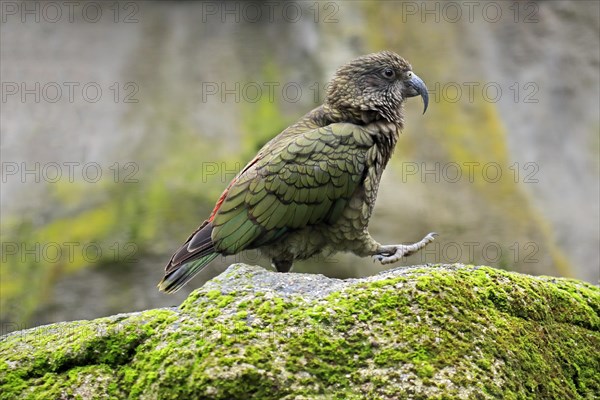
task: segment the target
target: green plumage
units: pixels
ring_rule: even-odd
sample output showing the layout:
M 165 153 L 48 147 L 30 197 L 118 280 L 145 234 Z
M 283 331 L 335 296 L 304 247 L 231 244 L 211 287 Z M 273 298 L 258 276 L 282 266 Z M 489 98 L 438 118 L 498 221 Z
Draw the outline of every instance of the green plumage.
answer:
M 405 60 L 392 52 L 381 52 L 359 58 L 340 68 L 329 85 L 325 102 L 268 142 L 225 190 L 210 216 L 173 255 L 159 288 L 170 292 L 178 289 L 218 254 L 231 255 L 246 249 L 257 248 L 270 259 L 279 271 L 288 271 L 295 260 L 304 259 L 323 252 L 349 251 L 361 256 L 372 255 L 383 263 L 395 262 L 404 254 L 416 251 L 428 243 L 431 238 L 410 246 L 396 245 L 382 246 L 369 235 L 367 227 L 374 204 L 381 175 L 391 156 L 403 125 L 402 106 L 405 98 L 422 95 L 427 108 L 427 89 Z
M 373 142 L 369 135 L 364 134 L 362 127 L 350 124 L 338 123 L 313 129 L 296 125 L 283 132 L 275 143 L 269 142 L 259 153 L 260 157 L 230 188 L 227 196 L 212 221 L 214 227 L 212 237 L 216 250 L 224 254 L 232 254 L 242 249 L 251 247 L 256 243 L 265 244 L 265 237 L 274 237 L 273 232 L 282 228 L 297 229 L 339 216 L 343 205 L 347 203 L 357 188 L 365 168 L 364 159 Z M 282 150 L 274 154 L 269 150 L 276 146 Z

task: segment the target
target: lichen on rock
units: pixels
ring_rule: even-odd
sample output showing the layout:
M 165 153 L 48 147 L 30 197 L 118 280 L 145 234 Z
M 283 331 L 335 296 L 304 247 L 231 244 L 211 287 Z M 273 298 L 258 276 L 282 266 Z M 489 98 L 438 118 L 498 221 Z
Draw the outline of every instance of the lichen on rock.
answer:
M 397 268 L 368 278 L 340 280 L 317 275 L 277 273 L 237 263 L 195 292 L 178 308 L 157 309 L 87 321 L 65 322 L 12 333 L 0 339 L 0 399 L 26 398 L 257 399 L 305 399 L 560 398 L 599 398 L 600 392 L 600 288 L 571 279 L 529 276 L 490 268 L 457 264 Z

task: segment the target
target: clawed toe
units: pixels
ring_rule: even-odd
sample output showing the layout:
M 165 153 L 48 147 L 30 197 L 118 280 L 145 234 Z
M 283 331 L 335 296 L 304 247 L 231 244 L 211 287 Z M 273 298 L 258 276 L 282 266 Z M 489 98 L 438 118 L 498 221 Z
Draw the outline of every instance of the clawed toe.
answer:
M 398 261 L 402 258 L 408 256 L 417 252 L 426 246 L 434 240 L 438 233 L 432 232 L 426 235 L 421 241 L 408 245 L 399 245 L 381 246 L 378 253 L 374 256 L 374 260 L 378 261 L 383 265 L 392 263 Z
M 378 262 L 384 263 L 384 260 L 390 256 L 391 255 L 385 254 L 378 254 L 373 256 L 373 262 L 380 261 Z

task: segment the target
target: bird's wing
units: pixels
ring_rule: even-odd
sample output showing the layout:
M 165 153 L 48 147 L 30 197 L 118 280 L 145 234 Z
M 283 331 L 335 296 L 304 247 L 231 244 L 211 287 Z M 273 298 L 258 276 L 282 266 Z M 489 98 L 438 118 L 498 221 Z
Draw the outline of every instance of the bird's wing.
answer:
M 367 128 L 347 123 L 337 123 L 279 139 L 264 147 L 259 155 L 231 184 L 221 198 L 209 220 L 213 227 L 212 240 L 215 250 L 224 254 L 232 254 L 244 249 L 255 247 L 272 242 L 286 232 L 321 223 L 332 223 L 336 221 L 362 180 L 369 149 L 375 144 Z

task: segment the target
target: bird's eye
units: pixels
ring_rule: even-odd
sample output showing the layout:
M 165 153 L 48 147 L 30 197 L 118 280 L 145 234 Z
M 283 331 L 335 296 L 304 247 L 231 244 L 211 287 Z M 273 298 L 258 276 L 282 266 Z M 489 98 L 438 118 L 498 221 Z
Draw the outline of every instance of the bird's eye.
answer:
M 383 70 L 383 73 L 384 77 L 389 78 L 393 78 L 395 75 L 395 73 L 393 69 L 391 68 L 387 68 Z

